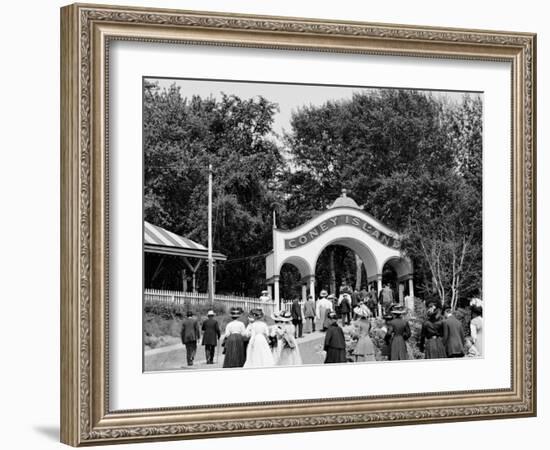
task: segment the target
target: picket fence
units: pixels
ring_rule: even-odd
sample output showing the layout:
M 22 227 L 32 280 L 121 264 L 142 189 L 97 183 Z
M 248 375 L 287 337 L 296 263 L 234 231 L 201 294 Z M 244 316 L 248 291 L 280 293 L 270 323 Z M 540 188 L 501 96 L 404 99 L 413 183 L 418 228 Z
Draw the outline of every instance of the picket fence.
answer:
M 282 300 L 281 303 L 281 310 L 285 311 L 283 310 L 289 311 L 291 310 L 292 300 Z M 300 301 L 299 303 L 302 310 L 303 313 L 303 311 L 304 301 Z
M 199 293 L 176 291 L 146 289 L 144 292 L 144 299 L 145 303 L 162 303 L 191 306 L 192 305 L 209 305 L 209 298 L 207 293 Z M 274 301 L 266 302 L 261 301 L 257 298 L 240 296 L 214 294 L 214 302 L 223 304 L 228 312 L 231 307 L 238 307 L 243 309 L 243 311 L 248 311 L 255 308 L 261 308 L 265 314 L 270 315 L 278 309 Z

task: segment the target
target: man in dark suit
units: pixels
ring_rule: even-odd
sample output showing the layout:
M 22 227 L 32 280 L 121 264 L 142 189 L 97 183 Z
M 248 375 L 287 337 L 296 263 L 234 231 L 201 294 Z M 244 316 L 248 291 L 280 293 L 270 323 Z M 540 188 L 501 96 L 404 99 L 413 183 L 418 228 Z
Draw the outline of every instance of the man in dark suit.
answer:
M 197 342 L 200 338 L 200 331 L 198 321 L 193 315 L 192 311 L 187 311 L 186 317 L 182 324 L 181 339 L 186 348 L 186 352 L 187 362 L 188 366 L 192 366 L 196 352 Z
M 366 295 L 366 304 L 371 311 L 374 317 L 378 317 L 378 296 L 374 286 L 371 285 L 369 290 L 367 294 Z
M 203 335 L 202 339 L 202 343 L 205 347 L 205 351 L 206 359 L 207 364 L 213 364 L 214 357 L 217 344 L 221 334 L 220 328 L 217 320 L 214 318 L 215 314 L 213 310 L 209 310 L 207 314 L 207 319 L 203 322 L 202 327 Z
M 342 319 L 342 326 L 349 325 L 351 320 L 351 297 L 349 293 L 345 293 L 341 295 L 339 302 L 339 307 L 340 315 Z
M 292 322 L 295 327 L 295 338 L 301 338 L 303 333 L 303 317 L 300 303 L 298 299 L 294 299 L 291 306 L 291 310 Z
M 446 318 L 443 323 L 443 343 L 446 349 L 447 357 L 452 358 L 464 356 L 464 345 L 465 341 L 464 332 L 462 324 L 452 313 L 451 308 L 445 308 L 445 315 Z

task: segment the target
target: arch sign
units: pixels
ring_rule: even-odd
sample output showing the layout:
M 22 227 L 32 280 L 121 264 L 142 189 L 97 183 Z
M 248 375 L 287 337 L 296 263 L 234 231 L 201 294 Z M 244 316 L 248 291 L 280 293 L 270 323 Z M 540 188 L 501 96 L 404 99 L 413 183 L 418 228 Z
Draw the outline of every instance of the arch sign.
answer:
M 296 238 L 289 239 L 285 239 L 285 249 L 291 249 L 296 248 L 307 244 L 332 228 L 341 225 L 351 225 L 359 228 L 363 231 L 369 234 L 385 245 L 397 249 L 401 248 L 401 241 L 397 238 L 387 234 L 371 224 L 366 219 L 347 214 L 342 214 L 330 218 L 322 222 Z
M 318 258 L 324 249 L 330 245 L 343 245 L 353 250 L 363 263 L 367 274 L 367 283 L 376 282 L 379 289 L 382 288 L 382 272 L 385 264 L 390 264 L 395 270 L 400 284 L 399 288 L 400 300 L 402 296 L 402 283 L 409 280 L 409 292 L 413 293 L 412 278 L 412 265 L 409 259 L 403 255 L 401 248 L 402 237 L 361 209 L 354 200 L 347 196 L 345 189 L 329 208 L 307 222 L 292 230 L 280 230 L 273 226 L 273 250 L 266 256 L 266 277 L 268 289 L 275 300 L 279 301 L 279 275 L 283 264 L 292 264 L 299 270 L 302 282 L 302 297 L 306 297 L 309 284 L 309 294 L 315 296 L 315 270 Z

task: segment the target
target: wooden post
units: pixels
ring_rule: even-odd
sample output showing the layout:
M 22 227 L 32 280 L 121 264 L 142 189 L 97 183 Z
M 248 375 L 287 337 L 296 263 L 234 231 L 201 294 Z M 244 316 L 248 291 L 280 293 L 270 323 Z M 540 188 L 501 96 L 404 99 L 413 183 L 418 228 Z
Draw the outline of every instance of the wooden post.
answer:
M 280 311 L 281 307 L 280 297 L 279 290 L 279 277 L 274 277 L 274 298 L 275 302 L 279 309 Z
M 185 267 L 182 271 L 182 288 L 183 292 L 187 292 L 187 273 Z
M 214 297 L 214 280 L 213 267 L 212 244 L 212 166 L 210 163 L 209 167 L 208 184 L 208 288 L 209 302 L 213 305 Z

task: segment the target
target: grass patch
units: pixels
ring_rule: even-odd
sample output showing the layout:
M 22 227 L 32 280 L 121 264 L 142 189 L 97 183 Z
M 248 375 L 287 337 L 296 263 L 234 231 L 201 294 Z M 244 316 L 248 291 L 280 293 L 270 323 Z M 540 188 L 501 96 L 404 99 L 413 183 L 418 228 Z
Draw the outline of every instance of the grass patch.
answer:
M 227 324 L 232 320 L 228 313 L 229 308 L 221 302 L 214 302 L 214 305 L 204 304 L 171 304 L 160 302 L 147 302 L 144 307 L 144 344 L 146 350 L 152 349 L 174 344 L 181 341 L 181 333 L 182 321 L 186 317 L 187 311 L 191 311 L 199 320 L 200 325 L 207 317 L 207 312 L 212 309 L 216 314 L 215 319 L 219 322 L 220 329 L 223 333 Z M 248 323 L 247 312 L 244 312 L 239 318 L 246 326 Z M 272 319 L 266 316 L 264 319 L 269 326 L 274 323 Z

